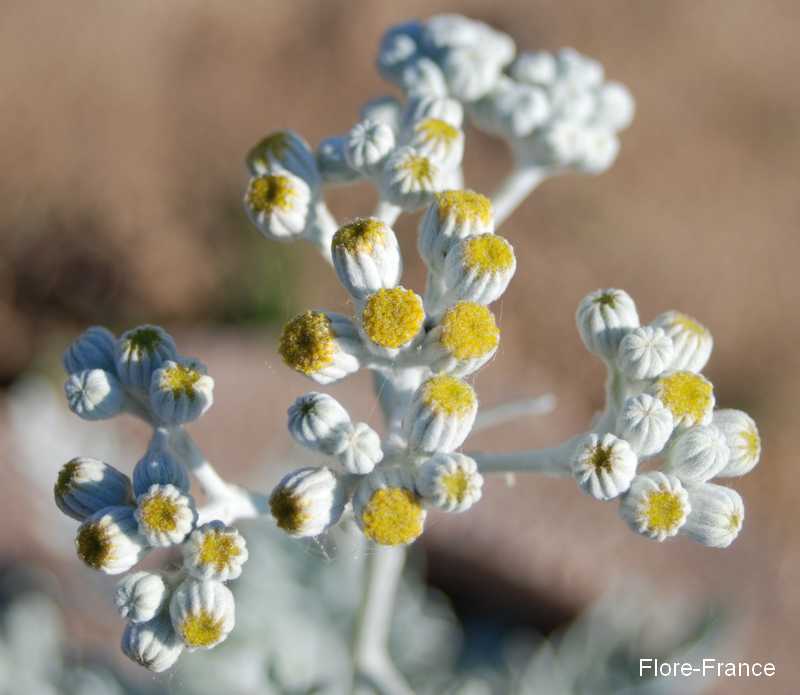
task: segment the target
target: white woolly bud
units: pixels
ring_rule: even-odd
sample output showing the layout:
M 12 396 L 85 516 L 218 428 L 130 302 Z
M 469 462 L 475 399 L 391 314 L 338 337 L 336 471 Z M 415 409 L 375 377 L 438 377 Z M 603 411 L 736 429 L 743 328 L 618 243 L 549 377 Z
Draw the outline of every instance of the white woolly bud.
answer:
M 674 348 L 671 340 L 661 328 L 649 326 L 635 328 L 625 335 L 620 342 L 617 357 L 617 364 L 623 373 L 629 378 L 635 380 L 642 380 L 654 378 L 668 369 L 673 358 Z
M 431 271 L 440 272 L 443 268 L 446 257 L 452 246 L 460 240 L 472 236 L 494 232 L 494 221 L 491 202 L 487 197 L 469 190 L 449 190 L 437 194 L 423 217 L 419 227 L 418 248 L 423 260 Z
M 676 535 L 684 524 L 691 510 L 688 494 L 678 478 L 657 471 L 639 474 L 635 477 L 620 506 L 620 513 L 622 517 L 634 531 L 659 541 Z
M 250 220 L 267 239 L 278 241 L 291 241 L 304 235 L 310 215 L 312 196 L 312 191 L 304 180 L 283 169 L 277 170 L 250 178 L 244 198 L 244 207 Z
M 708 483 L 691 487 L 688 490 L 692 510 L 680 532 L 706 546 L 718 548 L 726 548 L 736 539 L 742 527 L 745 514 L 744 505 L 741 497 L 736 491 L 723 486 Z
M 138 527 L 134 514 L 134 508 L 129 506 L 111 506 L 102 509 L 85 519 L 78 529 L 75 542 L 77 554 L 87 566 L 110 575 L 126 572 L 138 562 L 145 550 L 146 541 L 138 532 Z
M 362 174 L 348 165 L 345 155 L 346 136 L 335 136 L 321 140 L 316 153 L 317 165 L 324 184 L 345 184 L 354 182 L 362 178 Z
M 379 171 L 386 158 L 395 146 L 395 137 L 394 132 L 390 126 L 384 123 L 370 120 L 365 120 L 355 125 L 349 132 L 346 138 L 344 154 L 347 162 L 353 168 L 367 176 L 373 176 Z
M 609 433 L 602 435 L 591 433 L 579 443 L 572 459 L 571 466 L 573 474 L 583 492 L 599 500 L 607 500 L 617 497 L 627 491 L 636 473 L 638 462 L 636 455 L 628 442 Z
M 145 623 L 128 623 L 123 633 L 121 645 L 122 652 L 129 658 L 140 665 L 155 673 L 160 673 L 172 667 L 177 661 L 183 651 L 184 645 L 176 634 L 169 616 L 165 613 Z
M 392 359 L 400 352 L 413 346 L 423 337 L 425 314 L 422 299 L 411 290 L 400 286 L 392 288 L 379 290 L 369 296 L 358 305 L 359 330 L 366 346 L 373 354 Z
M 615 82 L 606 82 L 599 90 L 597 96 L 597 110 L 594 121 L 602 127 L 617 131 L 627 128 L 632 122 L 635 111 L 635 102 L 628 89 L 622 84 Z
M 654 383 L 648 388 L 648 392 L 660 400 L 671 412 L 673 416 L 675 427 L 683 429 L 697 425 L 707 425 L 711 423 L 715 401 L 713 386 L 703 375 L 688 371 L 672 371 L 660 375 Z
M 196 528 L 181 547 L 183 556 L 183 566 L 190 575 L 201 580 L 227 581 L 236 579 L 242 574 L 242 567 L 249 557 L 245 540 L 235 528 L 227 526 L 220 521 L 215 520 Z
M 400 85 L 410 98 L 425 97 L 433 97 L 442 98 L 448 96 L 448 88 L 444 73 L 438 64 L 426 57 L 421 57 L 405 67 L 400 78 Z
M 587 130 L 585 126 L 570 120 L 558 119 L 543 129 L 541 134 L 528 143 L 531 157 L 539 164 L 555 168 L 565 168 L 573 165 L 580 161 L 586 150 L 586 144 Z
M 618 419 L 618 429 L 620 436 L 628 442 L 636 453 L 642 457 L 655 455 L 662 450 L 668 441 L 674 428 L 673 414 L 656 398 L 646 393 L 625 399 L 624 403 Z
M 69 408 L 74 413 L 87 421 L 106 419 L 116 416 L 124 410 L 127 398 L 124 389 L 119 381 L 113 373 L 100 369 L 88 369 L 71 373 L 65 382 L 64 389 Z
M 673 342 L 675 350 L 671 368 L 675 370 L 686 370 L 699 373 L 707 363 L 713 348 L 713 339 L 709 330 L 689 316 L 678 311 L 668 311 L 660 315 L 653 321 L 653 325 L 662 328 Z
M 599 289 L 587 295 L 579 304 L 576 315 L 577 326 L 581 337 L 588 350 L 609 361 L 614 360 L 618 352 L 620 341 L 630 330 L 639 326 L 639 319 L 633 299 L 624 290 L 614 289 Z
M 100 326 L 92 326 L 82 333 L 63 354 L 63 365 L 68 374 L 89 370 L 100 369 L 111 373 L 115 373 L 115 361 L 114 354 L 116 338 L 108 329 Z
M 379 71 L 384 78 L 403 87 L 402 80 L 405 70 L 409 67 L 420 57 L 419 44 L 422 32 L 422 24 L 416 20 L 399 24 L 388 29 L 381 38 L 377 61 Z
M 54 488 L 55 503 L 62 512 L 71 518 L 81 521 L 107 507 L 131 505 L 133 501 L 131 483 L 128 477 L 113 467 L 101 461 L 85 457 L 79 457 L 71 460 L 60 469 Z
M 553 121 L 557 123 L 570 123 L 581 128 L 585 128 L 597 110 L 597 98 L 596 91 L 581 84 L 564 79 L 560 79 L 548 88 Z
M 420 95 L 409 99 L 402 114 L 400 127 L 404 130 L 416 123 L 428 118 L 438 119 L 460 129 L 463 125 L 464 111 L 462 105 L 458 100 L 447 97 L 443 97 Z
M 176 349 L 174 341 L 168 333 L 158 326 L 152 325 L 143 325 L 134 329 L 127 331 L 120 336 L 115 347 L 115 354 L 116 372 L 122 384 L 145 392 L 149 390 L 152 374 L 165 362 L 176 358 Z
M 416 488 L 426 503 L 433 507 L 449 512 L 464 512 L 481 499 L 483 480 L 475 461 L 468 456 L 458 453 L 440 453 L 433 456 L 420 466 L 416 473 Z
M 713 412 L 713 424 L 724 436 L 729 448 L 730 454 L 729 463 L 716 475 L 726 477 L 741 476 L 747 474 L 758 464 L 761 454 L 761 439 L 756 424 L 752 418 L 743 411 L 731 409 L 722 409 Z
M 172 426 L 187 423 L 197 419 L 209 409 L 213 403 L 214 380 L 208 376 L 206 366 L 194 359 L 181 359 L 177 361 L 168 360 L 153 374 L 150 387 L 150 403 L 154 414 L 160 422 Z
M 142 623 L 152 620 L 166 605 L 169 599 L 170 591 L 161 574 L 143 571 L 139 571 L 126 576 L 117 584 L 114 601 L 121 617 L 135 623 Z
M 605 128 L 587 128 L 580 140 L 582 147 L 578 160 L 574 163 L 578 171 L 593 174 L 599 174 L 604 172 L 613 164 L 617 157 L 620 149 L 620 142 L 614 133 Z
M 493 234 L 484 234 L 464 239 L 454 245 L 447 254 L 444 267 L 444 278 L 447 289 L 444 301 L 465 300 L 487 305 L 497 300 L 504 293 L 516 270 L 516 260 L 512 245 L 503 237 Z
M 458 378 L 448 375 L 439 375 L 429 379 L 418 388 L 407 411 L 404 422 L 404 426 L 409 448 L 413 451 L 432 452 L 449 452 L 459 448 L 470 432 L 477 414 L 478 402 L 475 393 L 471 386 Z
M 190 481 L 188 473 L 185 467 L 174 455 L 171 451 L 152 442 L 146 453 L 136 464 L 132 474 L 134 494 L 138 496 L 145 493 L 154 485 L 170 485 L 185 493 L 189 493 Z
M 501 75 L 503 64 L 500 60 L 491 60 L 480 47 L 454 49 L 447 52 L 442 63 L 442 71 L 450 94 L 461 101 L 470 102 L 480 99 L 492 89 Z
M 172 485 L 152 485 L 147 492 L 137 496 L 137 504 L 135 515 L 140 533 L 152 547 L 165 547 L 182 543 L 194 527 L 197 515 L 193 498 Z
M 333 472 L 326 468 L 307 467 L 299 469 L 286 475 L 272 491 L 269 502 L 272 515 L 279 527 L 293 537 L 304 537 L 317 536 L 339 521 L 347 500 L 345 487 Z
M 352 426 L 344 429 L 336 433 L 338 438 L 336 456 L 337 461 L 345 472 L 357 475 L 365 475 L 371 472 L 383 458 L 383 453 L 380 436 L 366 423 L 360 422 Z
M 381 289 L 393 287 L 397 284 L 402 273 L 402 260 L 398 243 L 394 232 L 387 224 L 376 218 L 359 218 L 341 227 L 333 237 L 331 245 L 333 263 L 339 280 L 348 292 L 356 299 L 363 299 L 368 295 Z
M 444 189 L 444 169 L 430 158 L 425 156 L 413 148 L 408 146 L 398 148 L 390 155 L 385 164 L 381 181 L 381 193 L 386 201 L 401 208 L 406 212 L 412 212 L 424 206 L 431 200 L 433 193 Z
M 552 54 L 545 52 L 524 52 L 519 54 L 510 69 L 510 73 L 514 80 L 531 85 L 550 85 L 556 78 L 557 70 L 556 59 Z
M 558 79 L 584 87 L 596 87 L 602 83 L 604 76 L 603 66 L 597 61 L 581 54 L 574 49 L 566 47 L 559 50 L 556 57 Z
M 247 165 L 253 177 L 259 177 L 282 170 L 302 180 L 313 192 L 320 186 L 320 177 L 317 167 L 315 158 L 309 146 L 298 134 L 290 130 L 285 130 L 272 133 L 264 138 L 250 150 L 247 156 Z
M 550 104 L 545 90 L 539 87 L 517 82 L 507 77 L 500 77 L 493 91 L 480 100 L 470 105 L 470 114 L 475 125 L 484 131 L 512 141 L 527 137 L 538 127 L 542 126 L 550 116 Z
M 433 162 L 445 172 L 451 171 L 460 165 L 464 150 L 464 136 L 463 131 L 444 120 L 430 117 L 411 123 L 404 135 L 404 142 L 409 145 L 422 156 Z
M 349 427 L 351 423 L 350 417 L 346 410 L 332 397 L 324 393 L 310 392 L 296 399 L 288 411 L 288 429 L 294 440 L 300 445 L 329 454 L 334 453 L 339 442 L 339 435 L 340 431 Z
M 359 118 L 363 121 L 367 120 L 387 125 L 396 133 L 401 129 L 401 122 L 404 108 L 400 102 L 392 96 L 386 95 L 387 96 L 378 97 L 368 101 L 363 105 L 359 112 Z
M 189 577 L 180 584 L 173 593 L 170 603 L 170 615 L 175 632 L 189 651 L 202 648 L 209 649 L 224 641 L 235 626 L 235 604 L 233 594 L 223 583 L 215 581 L 200 581 Z
M 713 425 L 704 426 L 698 425 L 681 432 L 670 445 L 666 453 L 665 472 L 671 473 L 687 483 L 698 483 L 707 481 L 716 476 L 727 464 L 730 454 L 724 435 Z
M 426 512 L 416 491 L 412 473 L 404 468 L 388 468 L 380 467 L 361 479 L 354 493 L 352 503 L 355 520 L 362 532 L 371 540 L 382 545 L 407 545 L 420 536 L 424 528 Z

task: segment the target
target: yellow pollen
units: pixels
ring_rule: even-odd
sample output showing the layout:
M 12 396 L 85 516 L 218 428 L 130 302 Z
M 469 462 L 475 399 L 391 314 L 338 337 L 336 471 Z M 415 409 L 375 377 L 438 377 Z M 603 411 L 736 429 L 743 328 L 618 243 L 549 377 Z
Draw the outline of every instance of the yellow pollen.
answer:
M 414 128 L 415 132 L 421 135 L 424 143 L 443 143 L 449 145 L 458 139 L 459 135 L 459 130 L 450 124 L 443 120 L 434 118 L 427 118 L 418 123 Z
M 289 178 L 281 175 L 265 175 L 254 178 L 251 182 L 247 194 L 247 202 L 254 211 L 270 213 L 276 210 L 287 210 L 291 208 L 292 200 L 296 194 Z
M 79 531 L 76 540 L 76 548 L 78 556 L 91 568 L 101 570 L 112 558 L 113 545 L 110 540 L 106 529 L 98 523 L 84 524 Z
M 400 166 L 404 171 L 408 172 L 413 180 L 419 185 L 425 187 L 429 187 L 433 185 L 434 176 L 436 172 L 435 168 L 429 159 L 421 155 L 411 155 L 405 159 Z
M 58 474 L 56 483 L 54 487 L 54 493 L 57 498 L 62 498 L 70 492 L 74 479 L 79 467 L 77 460 L 73 460 L 63 465 Z
M 742 432 L 741 436 L 744 441 L 746 454 L 752 460 L 756 460 L 760 457 L 761 449 L 761 441 L 758 431 L 753 427 Z
M 423 400 L 434 412 L 460 416 L 466 415 L 476 405 L 475 391 L 465 382 L 457 378 L 446 375 L 441 375 L 430 378 L 424 386 Z
M 616 298 L 613 292 L 604 292 L 593 300 L 593 303 L 602 305 L 603 306 L 608 306 L 612 308 L 616 305 Z
M 713 398 L 713 385 L 703 377 L 690 371 L 680 371 L 661 378 L 658 383 L 658 397 L 671 412 L 676 419 L 689 416 L 695 424 L 701 422 L 712 406 Z
M 372 342 L 387 348 L 398 348 L 407 343 L 417 335 L 422 326 L 425 316 L 422 301 L 413 291 L 400 287 L 382 289 L 370 296 L 362 312 L 361 321 L 364 331 Z
M 612 469 L 612 465 L 611 458 L 612 448 L 603 446 L 598 444 L 593 451 L 590 460 L 590 465 L 598 472 L 603 471 L 611 473 Z
M 306 510 L 306 506 L 301 499 L 294 495 L 292 495 L 286 488 L 281 488 L 274 491 L 270 498 L 270 506 L 271 512 L 276 521 L 278 527 L 290 533 L 295 533 L 301 530 L 309 519 L 309 515 Z
M 264 138 L 251 149 L 247 156 L 247 160 L 251 167 L 259 166 L 266 169 L 270 164 L 270 159 L 276 159 L 280 160 L 284 158 L 289 148 L 290 142 L 290 135 L 282 130 L 269 135 Z
M 177 526 L 177 519 L 178 505 L 171 499 L 162 495 L 156 495 L 142 502 L 139 508 L 139 518 L 150 530 L 161 532 L 169 532 L 174 530 Z
M 484 234 L 467 239 L 465 244 L 464 253 L 464 260 L 468 268 L 483 274 L 505 272 L 513 266 L 514 260 L 513 247 L 503 238 L 493 234 Z
M 734 531 L 738 531 L 741 526 L 742 521 L 741 516 L 737 513 L 732 513 L 729 518 L 729 530 Z
M 460 503 L 464 500 L 469 487 L 469 477 L 464 470 L 457 470 L 457 471 L 443 475 L 440 479 L 441 484 L 444 489 L 449 501 Z
M 673 323 L 679 326 L 689 333 L 699 336 L 704 336 L 708 334 L 708 332 L 706 328 L 686 314 L 676 312 L 673 318 Z
M 194 386 L 201 376 L 200 372 L 188 366 L 182 365 L 177 366 L 165 369 L 161 381 L 161 387 L 171 391 L 176 398 L 184 395 L 193 401 L 196 396 Z
M 184 642 L 190 647 L 208 647 L 217 643 L 221 639 L 223 628 L 223 622 L 222 618 L 215 620 L 211 614 L 203 610 L 196 614 L 188 616 L 184 621 L 180 630 Z
M 362 513 L 362 526 L 365 534 L 374 541 L 383 545 L 394 545 L 410 543 L 422 533 L 424 512 L 416 496 L 412 491 L 402 488 L 386 488 L 375 491 Z
M 360 218 L 340 228 L 335 234 L 332 241 L 333 248 L 342 248 L 353 254 L 358 252 L 371 253 L 377 244 L 383 245 L 386 241 L 386 225 L 380 220 L 373 218 Z
M 492 216 L 492 205 L 490 199 L 480 194 L 470 190 L 450 190 L 435 194 L 438 207 L 439 219 L 443 221 L 449 217 L 454 217 L 458 224 L 469 222 L 479 221 L 485 225 L 489 224 Z
M 216 570 L 220 572 L 227 568 L 232 558 L 240 554 L 240 550 L 236 543 L 234 538 L 229 534 L 217 531 L 213 531 L 206 534 L 201 544 L 199 560 L 202 564 L 213 566 Z
M 331 364 L 336 351 L 335 336 L 331 328 L 330 319 L 322 312 L 307 311 L 288 322 L 284 328 L 279 343 L 278 351 L 287 365 L 296 370 L 308 375 L 312 374 Z
M 487 307 L 473 302 L 461 301 L 451 308 L 444 315 L 442 321 L 442 333 L 440 342 L 456 359 L 464 360 L 482 357 L 496 348 L 499 342 L 500 332 L 495 322 L 494 316 Z
M 139 357 L 144 354 L 153 355 L 156 349 L 162 341 L 158 331 L 152 328 L 141 328 L 136 330 L 127 337 L 128 347 L 132 355 Z
M 671 492 L 662 490 L 650 494 L 647 500 L 646 516 L 649 530 L 670 533 L 680 523 L 684 516 L 683 504 L 678 496 Z

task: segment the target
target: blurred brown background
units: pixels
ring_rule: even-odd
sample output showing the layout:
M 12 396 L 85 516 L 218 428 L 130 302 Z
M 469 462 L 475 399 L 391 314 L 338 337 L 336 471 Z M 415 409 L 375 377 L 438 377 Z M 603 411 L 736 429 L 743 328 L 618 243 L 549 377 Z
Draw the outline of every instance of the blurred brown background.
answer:
M 753 682 L 726 681 L 723 692 L 789 692 L 800 679 L 795 640 L 800 634 L 800 560 L 796 460 L 798 371 L 800 91 L 797 85 L 799 6 L 790 0 L 648 3 L 626 0 L 597 3 L 513 2 L 278 2 L 62 3 L 6 0 L 0 9 L 0 234 L 0 379 L 5 386 L 33 368 L 57 375 L 57 357 L 76 331 L 98 321 L 119 330 L 142 320 L 164 323 L 178 338 L 182 351 L 205 359 L 217 381 L 217 406 L 194 430 L 213 460 L 235 477 L 247 470 L 267 487 L 276 480 L 292 448 L 284 432 L 284 408 L 311 384 L 284 368 L 275 354 L 275 334 L 283 320 L 304 306 L 348 310 L 343 292 L 310 247 L 271 245 L 248 226 L 238 204 L 245 178 L 242 157 L 249 146 L 269 130 L 290 126 L 314 144 L 351 126 L 364 99 L 393 92 L 373 67 L 380 34 L 393 22 L 446 10 L 469 14 L 512 34 L 520 48 L 554 49 L 567 44 L 604 62 L 608 76 L 627 84 L 637 101 L 636 122 L 623 134 L 620 160 L 600 177 L 564 177 L 545 183 L 502 228 L 518 250 L 519 272 L 497 310 L 503 332 L 502 352 L 476 379 L 484 405 L 551 391 L 559 397 L 556 414 L 481 433 L 467 448 L 506 449 L 553 444 L 581 428 L 602 401 L 602 367 L 585 354 L 573 325 L 574 310 L 583 293 L 600 286 L 622 286 L 635 297 L 644 321 L 669 308 L 683 309 L 711 327 L 717 345 L 706 374 L 714 381 L 719 404 L 748 410 L 761 426 L 765 454 L 755 473 L 734 483 L 747 502 L 744 534 L 729 551 L 711 551 L 682 540 L 662 545 L 639 539 L 622 526 L 613 505 L 594 504 L 567 482 L 519 478 L 514 488 L 493 480 L 479 508 L 464 517 L 435 519 L 426 538 L 432 579 L 478 607 L 518 610 L 545 628 L 572 614 L 618 577 L 641 576 L 665 596 L 721 599 L 738 613 L 741 655 L 777 663 L 775 690 L 756 690 Z M 511 164 L 502 144 L 469 130 L 466 171 L 469 186 L 489 193 Z M 379 422 L 361 376 L 332 390 L 362 419 Z M 414 252 L 415 219 L 403 218 L 397 228 L 406 252 L 406 284 L 420 288 L 425 276 Z M 372 210 L 373 193 L 361 187 L 332 193 L 331 206 L 343 217 Z M 1 553 L 26 560 L 40 559 L 42 551 L 6 531 Z M 25 514 L 14 477 L 0 494 L 6 514 Z M 485 589 L 487 576 L 504 588 L 505 603 Z

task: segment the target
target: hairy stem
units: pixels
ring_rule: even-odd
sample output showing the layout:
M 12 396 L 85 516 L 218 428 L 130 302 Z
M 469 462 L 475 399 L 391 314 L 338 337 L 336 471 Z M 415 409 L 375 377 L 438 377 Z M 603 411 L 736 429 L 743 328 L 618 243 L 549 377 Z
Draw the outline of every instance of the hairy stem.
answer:
M 382 199 L 378 203 L 373 214 L 373 216 L 381 220 L 391 227 L 394 224 L 402 212 L 401 208 Z
M 516 165 L 512 172 L 505 179 L 492 197 L 495 223 L 498 227 L 510 216 L 523 201 L 547 176 L 550 172 L 542 166 L 524 165 Z

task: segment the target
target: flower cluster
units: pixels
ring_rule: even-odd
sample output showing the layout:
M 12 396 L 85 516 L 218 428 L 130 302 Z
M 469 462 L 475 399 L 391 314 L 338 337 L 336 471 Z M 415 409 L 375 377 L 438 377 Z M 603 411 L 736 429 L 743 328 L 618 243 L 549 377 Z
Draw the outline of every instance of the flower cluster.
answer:
M 189 471 L 183 461 L 187 435 L 180 426 L 201 416 L 213 403 L 213 381 L 199 361 L 178 356 L 173 339 L 162 328 L 147 325 L 131 330 L 116 338 L 105 328 L 92 327 L 83 334 L 65 351 L 64 362 L 68 377 L 64 388 L 71 411 L 88 420 L 108 418 L 125 411 L 141 417 L 155 428 L 145 455 L 136 463 L 131 478 L 107 463 L 87 457 L 74 458 L 60 469 L 54 489 L 55 503 L 64 514 L 80 522 L 75 542 L 77 554 L 88 567 L 112 575 L 127 573 L 150 551 L 162 548 L 179 549 L 182 559 L 180 570 L 157 572 L 140 571 L 128 575 L 118 584 L 115 601 L 122 617 L 128 621 L 122 637 L 122 651 L 134 661 L 157 673 L 172 667 L 184 649 L 211 648 L 225 639 L 236 622 L 233 597 L 225 582 L 238 577 L 247 558 L 246 544 L 236 529 L 199 511 L 190 490 Z
M 708 329 L 686 314 L 675 311 L 664 312 L 648 325 L 641 325 L 633 299 L 621 289 L 603 289 L 591 293 L 582 300 L 577 311 L 577 325 L 585 347 L 605 361 L 609 371 L 609 394 L 605 412 L 598 418 L 589 434 L 578 440 L 568 464 L 582 491 L 599 500 L 621 499 L 621 516 L 637 532 L 660 541 L 680 533 L 708 546 L 727 547 L 738 535 L 744 519 L 744 505 L 738 492 L 709 480 L 742 476 L 754 469 L 762 451 L 759 433 L 753 419 L 741 410 L 717 409 L 712 383 L 701 373 L 711 355 L 713 340 Z M 642 472 L 640 463 L 660 460 L 661 466 Z

